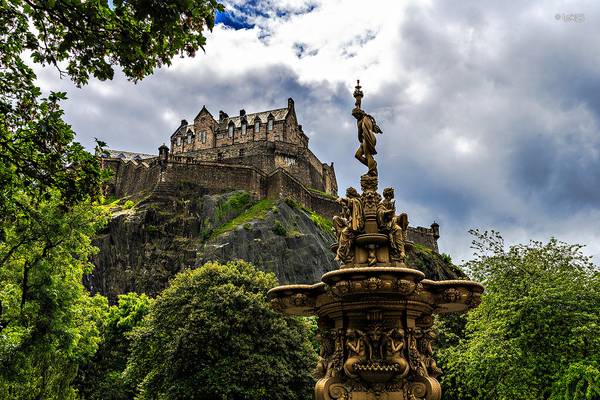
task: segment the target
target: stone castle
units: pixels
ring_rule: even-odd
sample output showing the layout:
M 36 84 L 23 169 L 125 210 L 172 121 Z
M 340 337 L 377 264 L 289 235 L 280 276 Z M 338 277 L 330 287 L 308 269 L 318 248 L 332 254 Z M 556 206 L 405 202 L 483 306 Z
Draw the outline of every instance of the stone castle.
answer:
M 107 150 L 101 157 L 102 166 L 113 170 L 113 178 L 108 188 L 108 194 L 118 197 L 152 194 L 164 196 L 176 196 L 180 185 L 191 184 L 201 189 L 202 194 L 221 193 L 236 190 L 247 190 L 257 199 L 270 198 L 275 199 L 288 197 L 321 214 L 330 217 L 339 212 L 337 201 L 337 183 L 333 164 L 322 163 L 308 147 L 309 139 L 298 122 L 293 99 L 289 97 L 287 107 L 253 113 L 240 110 L 239 115 L 231 116 L 221 110 L 217 120 L 204 105 L 192 122 L 183 119 L 170 138 L 170 149 L 164 144 L 158 148 L 158 155 L 154 155 L 115 150 Z M 410 228 L 409 235 L 412 240 L 436 251 L 439 231 L 436 223 L 429 228 Z

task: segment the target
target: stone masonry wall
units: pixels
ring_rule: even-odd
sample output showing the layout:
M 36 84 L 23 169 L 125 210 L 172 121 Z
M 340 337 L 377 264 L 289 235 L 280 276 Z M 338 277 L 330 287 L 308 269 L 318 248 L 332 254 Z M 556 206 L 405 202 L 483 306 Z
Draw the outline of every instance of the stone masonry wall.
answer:
M 419 244 L 434 250 L 435 252 L 439 252 L 437 240 L 432 229 L 423 227 L 412 227 L 408 226 L 408 232 L 407 236 L 409 241 L 410 240 L 417 244 Z
M 219 193 L 237 190 L 245 190 L 251 193 L 257 198 L 263 198 L 266 194 L 262 184 L 263 176 L 259 170 L 250 166 L 222 164 L 218 163 L 205 163 L 197 162 L 190 164 L 184 162 L 170 161 L 167 164 L 164 174 L 164 180 L 175 184 L 188 181 L 193 182 L 206 190 L 206 193 Z
M 204 194 L 210 194 L 238 190 L 245 190 L 253 194 L 254 198 L 281 198 L 290 197 L 311 209 L 330 218 L 339 211 L 339 207 L 333 199 L 314 192 L 284 169 L 278 168 L 268 175 L 263 173 L 260 169 L 253 165 L 219 163 L 211 161 L 203 162 L 190 157 L 180 156 L 171 156 L 170 160 L 162 165 L 155 159 L 149 164 L 115 159 L 103 159 L 104 168 L 110 168 L 114 173 L 110 186 L 109 194 L 120 197 L 152 192 L 166 188 L 176 187 L 179 183 L 192 182 L 205 189 Z M 268 156 L 263 162 L 268 163 Z
M 279 169 L 267 177 L 267 197 L 275 199 L 278 198 L 291 198 L 320 214 L 331 218 L 335 215 L 340 213 L 341 209 L 334 199 L 326 197 L 308 190 L 297 180 L 292 176 L 283 170 Z
M 113 177 L 109 186 L 109 194 L 117 197 L 121 197 L 144 193 L 148 193 L 152 191 L 158 181 L 160 171 L 160 167 L 157 161 L 153 160 L 149 162 L 126 161 L 111 159 L 109 160 L 102 160 L 103 167 L 113 170 Z

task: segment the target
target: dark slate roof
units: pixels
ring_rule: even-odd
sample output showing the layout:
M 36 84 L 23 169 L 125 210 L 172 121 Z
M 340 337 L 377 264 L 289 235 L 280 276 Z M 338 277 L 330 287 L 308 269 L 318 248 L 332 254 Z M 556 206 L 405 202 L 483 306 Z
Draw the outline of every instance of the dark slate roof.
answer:
M 249 126 L 254 123 L 257 117 L 261 123 L 267 123 L 269 115 L 273 115 L 274 121 L 283 121 L 287 115 L 289 109 L 286 107 L 282 108 L 247 114 L 245 116 Z M 218 122 L 218 131 L 226 131 L 230 123 L 233 122 L 236 128 L 241 128 L 242 116 L 236 116 L 228 117 Z M 195 133 L 194 123 L 184 125 L 180 125 L 171 136 L 171 139 L 178 134 L 186 136 L 188 131 Z M 203 111 L 201 110 L 198 115 Z
M 288 112 L 288 107 L 283 108 L 247 114 L 246 113 L 245 117 L 249 125 L 253 124 L 258 117 L 261 123 L 266 123 L 269 115 L 273 115 L 275 121 L 280 121 L 284 120 Z M 219 123 L 220 128 L 224 128 L 228 126 L 232 121 L 235 127 L 237 128 L 241 127 L 242 117 L 243 116 L 227 117 Z

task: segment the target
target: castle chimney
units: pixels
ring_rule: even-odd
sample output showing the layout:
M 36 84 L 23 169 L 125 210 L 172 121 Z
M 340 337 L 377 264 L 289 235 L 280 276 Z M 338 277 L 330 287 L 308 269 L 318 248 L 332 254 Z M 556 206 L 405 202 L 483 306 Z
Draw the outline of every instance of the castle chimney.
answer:
M 298 127 L 299 131 L 302 132 L 303 132 L 303 129 L 301 124 L 299 124 Z
M 242 117 L 246 115 L 246 111 L 243 109 L 242 108 L 239 112 L 240 117 Z
M 228 114 L 221 110 L 219 112 L 219 120 L 222 121 L 227 118 L 228 118 Z
M 187 120 L 183 119 L 181 121 L 181 126 L 187 126 L 188 124 Z
M 291 97 L 289 98 L 288 99 L 288 109 L 291 110 L 294 108 L 294 101 Z

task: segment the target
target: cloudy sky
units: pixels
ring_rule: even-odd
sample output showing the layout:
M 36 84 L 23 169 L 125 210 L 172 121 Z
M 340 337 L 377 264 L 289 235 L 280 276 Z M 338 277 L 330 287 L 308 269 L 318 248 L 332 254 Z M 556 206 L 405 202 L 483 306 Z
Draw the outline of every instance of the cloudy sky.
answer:
M 436 219 L 441 225 L 440 249 L 458 261 L 471 257 L 469 228 L 498 229 L 510 244 L 554 236 L 568 242 L 585 244 L 588 252 L 600 263 L 600 3 L 594 2 L 421 1 L 403 2 L 252 0 L 248 2 L 224 1 L 227 9 L 208 38 L 207 52 L 192 59 L 175 59 L 173 65 L 134 85 L 118 74 L 112 82 L 93 81 L 81 90 L 59 77 L 55 70 L 36 67 L 43 90 L 67 90 L 70 99 L 64 105 L 66 117 L 78 134 L 78 140 L 91 149 L 94 136 L 105 140 L 111 148 L 154 153 L 184 118 L 191 120 L 204 104 L 216 116 L 221 109 L 236 114 L 241 107 L 250 112 L 285 106 L 287 97 L 294 97 L 298 117 L 310 139 L 310 146 L 323 162 L 335 162 L 339 187 L 356 186 L 363 167 L 352 158 L 357 145 L 354 119 L 351 115 L 355 80 L 360 77 L 365 95 L 362 107 L 374 116 L 385 133 L 378 138 L 381 186 L 395 186 L 398 208 L 408 213 L 412 225 L 427 226 Z

